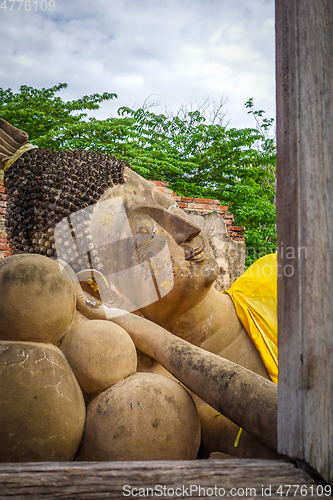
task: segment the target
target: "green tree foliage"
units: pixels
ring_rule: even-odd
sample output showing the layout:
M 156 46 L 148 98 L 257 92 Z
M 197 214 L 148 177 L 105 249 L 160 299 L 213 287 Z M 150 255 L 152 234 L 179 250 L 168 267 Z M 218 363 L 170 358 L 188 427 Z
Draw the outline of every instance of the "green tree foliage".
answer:
M 118 96 L 109 93 L 89 95 L 74 101 L 65 102 L 54 95 L 68 85 L 60 84 L 51 88 L 38 90 L 31 87 L 22 86 L 19 93 L 13 93 L 10 89 L 4 90 L 0 88 L 0 116 L 29 133 L 30 140 L 38 146 L 57 150 L 75 148 L 91 149 L 110 154 L 129 162 L 134 169 L 145 178 L 168 181 L 171 188 L 180 195 L 218 199 L 233 212 L 237 224 L 246 227 L 247 265 L 266 253 L 276 251 L 275 204 L 275 143 L 270 134 L 274 120 L 265 118 L 263 110 L 255 111 L 252 98 L 245 105 L 254 118 L 257 128 L 238 129 L 225 127 L 219 124 L 208 123 L 200 110 L 183 111 L 178 117 L 152 113 L 149 109 L 142 108 L 135 110 L 125 107 L 118 109 L 118 116 L 102 120 L 87 117 L 86 110 L 99 109 L 100 103 Z
M 66 83 L 62 83 L 47 89 L 43 88 L 41 90 L 26 86 L 20 86 L 20 92 L 15 94 L 9 89 L 5 90 L 0 87 L 0 107 L 1 117 L 15 126 L 24 130 L 28 133 L 29 137 L 36 144 L 48 137 L 52 137 L 55 132 L 65 128 L 69 129 L 82 122 L 87 115 L 83 110 L 94 110 L 99 109 L 99 104 L 103 101 L 118 97 L 117 95 L 108 93 L 84 96 L 80 99 L 71 101 L 64 102 L 60 97 L 55 97 L 55 94 L 68 86 Z

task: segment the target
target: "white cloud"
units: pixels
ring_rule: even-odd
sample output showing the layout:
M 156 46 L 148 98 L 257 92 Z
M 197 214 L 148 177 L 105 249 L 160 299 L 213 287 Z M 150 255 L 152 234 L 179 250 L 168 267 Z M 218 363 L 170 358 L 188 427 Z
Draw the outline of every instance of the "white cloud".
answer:
M 274 0 L 268 0 L 179 0 L 70 0 L 55 0 L 56 9 L 52 12 L 43 11 L 17 12 L 17 2 L 12 11 L 0 12 L 0 42 L 3 49 L 0 61 L 0 86 L 17 91 L 22 84 L 38 87 L 48 87 L 60 82 L 67 82 L 70 86 L 60 94 L 68 100 L 97 92 L 117 92 L 119 99 L 103 105 L 97 116 L 103 118 L 115 113 L 119 106 L 140 106 L 151 93 L 161 104 L 154 112 L 164 112 L 166 107 L 175 113 L 181 105 L 197 101 L 207 97 L 216 102 L 222 94 L 228 97 L 228 118 L 233 126 L 241 127 L 253 125 L 244 108 L 244 102 L 253 96 L 256 108 L 265 109 L 269 117 L 275 114 L 274 51 Z

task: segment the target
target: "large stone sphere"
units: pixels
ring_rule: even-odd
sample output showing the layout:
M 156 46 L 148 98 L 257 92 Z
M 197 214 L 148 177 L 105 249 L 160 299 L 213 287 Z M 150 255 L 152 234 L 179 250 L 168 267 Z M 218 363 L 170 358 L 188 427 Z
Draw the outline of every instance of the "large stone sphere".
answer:
M 176 381 L 160 375 L 148 373 L 136 373 L 117 383 L 93 399 L 88 406 L 85 433 L 83 443 L 83 460 L 111 461 L 156 460 L 183 460 L 196 458 L 200 443 L 200 423 L 196 408 L 192 399 L 188 392 Z
M 93 320 L 89 321 L 80 321 L 71 327 L 61 343 L 60 347 L 67 359 L 82 389 L 85 393 L 89 394 L 100 392 L 131 374 L 136 373 L 137 362 L 136 348 L 131 338 L 125 330 L 116 324 L 103 320 Z
M 0 340 L 17 340 L 51 343 L 57 344 L 66 332 L 72 322 L 76 306 L 76 296 L 73 283 L 62 276 L 57 262 L 40 255 L 21 254 L 6 258 L 0 261 Z
M 85 407 L 83 395 L 63 353 L 56 347 L 50 344 L 41 344 L 37 343 L 0 341 L 0 461 L 5 462 L 38 461 L 69 461 L 73 460 L 77 452 L 83 434 L 85 419 Z

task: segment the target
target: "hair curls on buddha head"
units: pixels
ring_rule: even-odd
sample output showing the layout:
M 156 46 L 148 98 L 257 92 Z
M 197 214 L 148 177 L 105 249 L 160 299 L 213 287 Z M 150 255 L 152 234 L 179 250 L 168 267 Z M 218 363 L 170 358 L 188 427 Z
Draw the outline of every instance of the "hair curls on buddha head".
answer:
M 63 246 L 55 245 L 54 229 L 57 224 L 74 212 L 81 211 L 82 215 L 82 231 L 74 236 L 78 238 L 89 238 L 89 217 L 93 210 L 93 206 L 109 188 L 115 185 L 124 183 L 124 169 L 130 165 L 120 160 L 102 153 L 81 150 L 53 151 L 41 149 L 33 149 L 22 156 L 8 169 L 5 175 L 5 185 L 7 189 L 7 204 L 6 225 L 10 246 L 14 254 L 23 253 L 32 253 L 61 258 L 67 260 L 73 260 L 73 255 L 68 255 L 71 251 L 69 242 L 63 241 Z M 93 256 L 93 245 L 91 241 L 90 248 Z

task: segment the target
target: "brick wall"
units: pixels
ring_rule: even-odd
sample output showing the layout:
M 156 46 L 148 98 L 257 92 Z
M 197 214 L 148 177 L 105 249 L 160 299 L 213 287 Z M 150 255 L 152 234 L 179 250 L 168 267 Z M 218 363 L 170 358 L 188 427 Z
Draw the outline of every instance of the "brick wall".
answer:
M 214 210 L 218 212 L 224 220 L 228 234 L 234 241 L 245 241 L 245 237 L 244 232 L 245 228 L 240 226 L 236 226 L 233 215 L 228 210 L 228 206 L 222 206 L 219 200 L 197 198 L 177 196 L 178 195 L 168 188 L 168 182 L 158 181 L 152 181 L 159 189 L 159 190 L 168 194 L 176 201 L 179 207 L 183 209 L 187 213 L 191 213 L 192 210 L 201 213 L 206 213 L 212 210 Z
M 0 178 L 0 259 L 8 256 L 12 254 L 9 247 L 6 233 L 5 228 L 5 221 L 6 201 L 6 197 L 4 185 L 2 180 Z
M 244 227 L 236 226 L 233 215 L 229 212 L 227 206 L 221 206 L 220 201 L 218 200 L 196 198 L 177 196 L 178 195 L 168 188 L 168 182 L 156 181 L 151 181 L 163 192 L 169 194 L 186 213 L 191 213 L 192 210 L 201 213 L 206 213 L 212 210 L 214 210 L 218 212 L 224 220 L 228 234 L 234 241 L 245 241 L 244 232 Z M 0 179 L 0 259 L 11 255 L 11 251 L 9 247 L 5 229 L 6 195 L 3 180 Z

